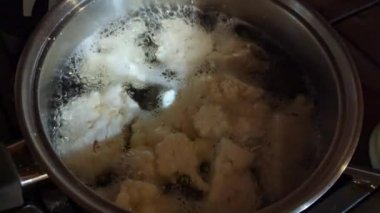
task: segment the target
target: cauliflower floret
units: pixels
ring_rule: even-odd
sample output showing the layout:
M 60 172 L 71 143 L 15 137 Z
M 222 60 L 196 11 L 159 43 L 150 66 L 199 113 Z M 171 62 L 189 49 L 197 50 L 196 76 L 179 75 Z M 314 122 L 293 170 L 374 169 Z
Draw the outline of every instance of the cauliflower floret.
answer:
M 205 205 L 206 212 L 231 213 L 231 212 L 248 213 L 254 212 L 258 208 L 259 204 L 259 196 L 258 187 L 252 176 L 247 172 L 240 174 L 232 174 L 221 176 L 214 177 L 211 187 L 210 193 Z
M 254 86 L 250 84 L 247 84 L 236 78 L 230 75 L 224 74 L 215 74 L 203 80 L 203 81 L 207 86 L 203 93 L 209 101 L 215 102 L 224 106 L 229 105 L 232 107 L 234 106 L 229 104 L 234 104 L 242 102 L 253 103 L 257 102 L 264 94 L 264 90 Z
M 160 118 L 168 125 L 172 127 L 172 128 L 184 133 L 185 134 L 190 138 L 196 138 L 197 136 L 196 132 L 192 123 L 192 118 L 197 111 L 197 104 L 195 103 L 190 103 L 186 104 L 186 102 L 183 98 L 182 100 L 177 100 L 170 108 L 170 109 L 164 112 L 163 113 Z
M 216 173 L 221 173 L 240 172 L 245 171 L 249 169 L 253 162 L 253 158 L 254 158 L 253 154 L 242 148 L 237 145 L 228 139 L 223 138 L 220 142 L 218 147 L 217 154 L 215 161 L 215 167 Z
M 88 83 L 97 85 L 100 83 L 106 86 L 116 83 L 123 83 L 128 80 L 129 81 L 138 80 L 136 81 L 148 82 L 154 79 L 151 75 L 155 74 L 144 61 L 145 57 L 145 51 L 135 42 L 137 35 L 144 33 L 147 29 L 143 21 L 131 21 L 129 23 L 128 30 L 115 32 L 111 37 L 98 37 L 96 41 L 87 41 L 89 44 L 82 46 L 84 55 L 79 74 L 82 80 Z
M 91 145 L 85 146 L 80 149 L 73 150 L 69 153 L 62 155 L 61 157 L 66 166 L 82 180 L 86 183 L 91 184 L 95 184 L 98 176 L 106 172 L 113 171 L 119 171 L 114 167 L 117 167 L 121 161 L 122 149 L 124 143 L 123 136 L 119 134 L 119 136 L 102 141 L 94 141 Z
M 154 185 L 146 182 L 130 180 L 125 180 L 121 186 L 120 192 L 117 197 L 115 203 L 120 207 L 129 211 L 140 213 L 152 213 L 156 212 L 155 209 L 155 204 L 157 200 L 158 200 L 160 196 L 160 192 L 158 188 Z
M 62 125 L 59 130 L 60 134 L 68 138 L 68 140 L 61 141 L 57 141 L 57 151 L 64 154 L 90 145 L 95 141 L 102 141 L 115 136 L 121 133 L 125 124 L 126 124 L 134 118 L 140 109 L 136 102 L 131 99 L 124 91 L 122 85 L 115 85 L 108 88 L 103 92 L 94 91 L 89 94 L 84 95 L 75 99 L 66 105 L 62 107 L 61 112 L 62 113 L 61 118 Z
M 213 138 L 211 139 L 220 138 L 225 135 L 227 131 L 228 131 L 230 126 L 227 115 L 224 113 L 222 107 L 217 105 L 203 105 L 199 110 L 194 116 L 194 126 L 200 136 L 207 138 Z
M 261 101 L 254 104 L 250 104 L 242 103 L 235 107 L 235 111 L 233 112 L 235 115 L 232 119 L 230 132 L 231 136 L 235 142 L 239 144 L 248 142 L 254 140 L 259 139 L 263 139 L 267 135 L 268 127 L 271 121 L 272 111 L 269 105 Z
M 156 144 L 164 139 L 166 135 L 170 134 L 172 132 L 172 128 L 166 125 L 163 125 L 160 119 L 158 119 L 155 117 L 149 117 L 145 118 L 141 118 L 136 122 L 132 125 L 132 130 L 133 134 L 130 140 L 131 140 L 130 143 L 132 148 L 134 147 L 145 146 L 153 148 Z
M 224 23 L 216 25 L 212 32 L 208 32 L 197 23 L 187 23 L 183 18 L 173 17 L 160 20 L 160 27 L 153 35 L 142 20 L 127 21 L 126 30 L 117 30 L 110 36 L 99 36 L 95 42 L 93 37 L 84 42 L 79 53 L 83 60 L 74 65 L 81 81 L 91 88 L 100 83 L 103 91 L 92 91 L 74 99 L 61 108 L 62 113 L 60 134 L 65 136 L 66 140 L 56 145 L 66 165 L 86 183 L 96 184 L 98 175 L 110 173 L 129 178 L 122 183 L 118 182 L 96 189 L 102 195 L 116 200 L 116 204 L 127 210 L 139 213 L 172 212 L 182 212 L 186 208 L 183 200 L 176 200 L 176 195 L 185 197 L 189 205 L 200 205 L 201 211 L 226 213 L 233 212 L 253 212 L 260 204 L 258 184 L 250 170 L 254 165 L 268 199 L 273 202 L 288 192 L 304 178 L 303 174 L 294 176 L 294 171 L 307 173 L 304 164 L 312 154 L 310 145 L 304 141 L 310 141 L 313 131 L 311 116 L 313 104 L 303 96 L 297 97 L 293 102 L 285 104 L 273 116 L 273 108 L 264 100 L 265 91 L 251 84 L 253 72 L 266 72 L 268 66 L 266 53 L 258 46 L 249 41 L 240 38 Z M 126 84 L 142 89 L 151 84 L 167 89 L 162 95 L 163 108 L 156 114 L 140 110 L 138 104 L 128 96 L 124 88 Z M 259 162 L 254 162 L 257 144 L 262 145 L 263 139 L 267 139 L 269 145 L 259 150 L 263 152 Z M 201 190 L 202 202 L 186 197 L 186 190 L 193 190 L 196 195 Z M 165 184 L 165 189 L 174 186 L 175 190 L 164 194 L 157 184 Z M 138 115 L 132 126 L 125 126 Z M 129 149 L 127 153 L 122 152 L 126 145 Z M 119 186 L 121 191 L 116 197 L 116 190 Z M 121 136 L 123 129 L 128 133 Z
M 185 174 L 190 176 L 192 181 L 195 185 L 197 187 L 202 190 L 208 190 L 208 186 L 201 178 L 198 173 L 198 167 L 200 163 L 197 157 L 193 142 L 188 139 L 186 135 L 179 133 L 175 133 L 167 136 L 163 141 L 156 145 L 155 149 L 157 170 L 158 174 L 169 179 L 173 179 L 176 175 L 181 174 Z
M 204 62 L 205 58 L 212 50 L 213 46 L 213 42 L 210 35 L 198 25 L 187 24 L 183 19 L 176 18 L 174 19 L 165 19 L 161 21 L 162 29 L 160 33 L 155 36 L 155 41 L 157 42 L 158 48 L 156 55 L 158 60 L 168 65 L 170 69 L 177 73 L 177 77 L 182 78 L 186 77 L 187 75 Z
M 210 212 L 251 212 L 257 208 L 259 204 L 257 199 L 258 195 L 258 190 L 256 182 L 249 172 L 249 167 L 252 166 L 254 155 L 236 145 L 232 141 L 224 139 L 220 142 L 215 163 L 214 173 L 210 191 L 207 201 L 206 208 Z
M 214 43 L 214 52 L 210 55 L 209 55 L 208 59 L 219 72 L 231 74 L 236 77 L 244 81 L 248 80 L 246 78 L 251 79 L 254 72 L 261 72 L 266 71 L 269 66 L 267 59 L 268 57 L 265 51 L 257 45 L 249 41 L 240 39 L 236 34 L 230 32 L 226 32 L 224 27 L 217 27 L 212 36 Z
M 157 186 L 153 184 L 146 182 L 127 179 L 122 184 L 118 195 L 115 202 L 118 206 L 126 210 L 131 211 L 135 213 L 151 213 L 174 212 L 179 212 L 181 208 L 178 204 L 177 200 L 168 196 L 162 194 Z
M 194 85 L 189 84 L 180 89 L 177 94 L 176 99 L 173 103 L 167 110 L 163 111 L 159 118 L 163 122 L 174 129 L 175 129 L 186 134 L 189 138 L 193 139 L 198 137 L 197 133 L 193 125 L 192 121 L 194 114 L 196 114 L 199 109 L 199 107 L 202 103 L 201 98 L 204 92 Z
M 153 182 L 156 180 L 155 158 L 153 151 L 151 149 L 142 147 L 137 147 L 139 148 L 131 148 L 126 155 L 124 160 L 127 164 L 128 170 L 127 168 L 129 175 L 135 179 L 143 180 Z
M 250 44 L 250 43 L 243 40 L 239 38 L 236 34 L 228 32 L 223 26 L 220 26 L 215 29 L 215 31 L 212 35 L 215 45 L 215 52 L 220 54 L 223 55 L 230 56 L 237 52 L 239 52 L 248 48 L 249 48 Z
M 245 98 L 244 101 L 249 102 L 255 102 L 260 98 L 263 96 L 264 92 L 263 90 L 259 88 L 252 85 L 249 85 L 233 77 L 232 77 L 225 75 L 220 79 L 220 87 L 224 97 L 230 100 L 238 99 L 241 98 Z
M 210 140 L 207 140 L 199 138 L 194 141 L 194 146 L 197 156 L 198 159 L 202 162 L 208 162 L 213 161 L 215 153 L 215 142 Z

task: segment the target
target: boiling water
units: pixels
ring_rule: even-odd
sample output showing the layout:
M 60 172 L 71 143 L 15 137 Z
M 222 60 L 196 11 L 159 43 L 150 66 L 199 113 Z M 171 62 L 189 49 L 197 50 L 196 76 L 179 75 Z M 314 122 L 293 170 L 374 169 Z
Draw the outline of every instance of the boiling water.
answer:
M 57 109 L 54 117 L 55 125 L 60 125 L 60 131 L 53 133 L 61 136 L 65 143 L 70 143 L 74 140 L 62 134 L 62 128 L 65 128 L 63 117 L 73 122 L 70 118 L 80 115 L 62 114 L 62 107 L 66 106 L 66 111 L 70 111 L 66 105 L 74 105 L 84 107 L 81 102 L 68 104 L 69 100 L 74 100 L 81 95 L 90 91 L 103 92 L 111 85 L 119 90 L 126 87 L 130 87 L 129 92 L 133 94 L 140 91 L 148 85 L 152 85 L 170 95 L 161 97 L 162 94 L 153 94 L 159 99 L 165 99 L 165 106 L 170 105 L 170 101 L 184 80 L 197 73 L 205 73 L 215 71 L 213 55 L 228 55 L 236 48 L 243 50 L 250 48 L 253 49 L 254 44 L 248 47 L 246 42 L 241 42 L 234 30 L 238 26 L 245 26 L 240 20 L 227 17 L 223 14 L 213 12 L 205 14 L 191 6 L 181 6 L 171 5 L 169 6 L 143 8 L 127 17 L 123 17 L 110 23 L 86 39 L 82 43 L 66 62 L 58 77 L 58 86 L 53 102 L 53 107 Z M 84 101 L 90 105 L 102 104 L 100 98 L 106 94 L 93 94 Z M 258 46 L 254 51 L 264 57 L 266 56 Z M 87 101 L 99 98 L 93 104 Z M 152 106 L 142 106 L 142 108 L 152 108 Z M 71 131 L 67 135 L 77 135 Z M 212 58 L 208 61 L 204 60 L 206 57 Z M 83 140 L 92 141 L 97 138 L 88 139 Z M 78 136 L 84 134 L 82 129 Z M 77 129 L 71 125 L 69 129 Z M 83 114 L 88 118 L 92 115 Z M 100 136 L 99 140 L 105 138 Z
M 145 159 L 143 165 L 148 165 L 152 158 L 159 162 L 160 150 L 159 145 L 164 146 L 162 141 L 180 140 L 185 148 L 188 144 L 182 141 L 207 140 L 214 144 L 209 147 L 210 159 L 198 163 L 201 170 L 211 170 L 210 163 L 217 165 L 224 146 L 228 147 L 247 156 L 245 160 L 252 161 L 251 156 L 257 149 L 272 139 L 266 135 L 267 129 L 258 128 L 257 132 L 253 133 L 249 129 L 252 125 L 265 126 L 278 108 L 283 111 L 278 116 L 298 110 L 303 111 L 313 111 L 309 99 L 299 98 L 300 94 L 307 95 L 308 87 L 301 72 L 285 51 L 269 40 L 267 36 L 248 24 L 240 20 L 215 11 L 204 12 L 192 6 L 163 5 L 143 8 L 111 22 L 84 40 L 65 62 L 56 80 L 58 87 L 52 99 L 51 133 L 56 151 L 60 154 L 69 168 L 87 184 L 94 187 L 97 191 L 125 208 L 143 212 L 145 210 L 132 208 L 133 204 L 129 203 L 123 206 L 123 196 L 130 196 L 127 188 L 162 194 L 176 191 L 172 202 L 170 195 L 157 203 L 179 203 L 183 211 L 215 211 L 214 204 L 202 204 L 202 199 L 207 200 L 220 199 L 214 189 L 216 180 L 211 181 L 209 177 L 198 178 L 192 171 L 183 170 L 186 175 L 177 172 L 173 180 L 161 174 L 160 178 L 148 178 L 145 173 L 132 171 L 134 155 Z M 262 165 L 250 166 L 246 164 L 243 179 L 233 177 L 237 182 L 242 181 L 247 186 L 253 186 L 251 191 L 241 193 L 260 201 L 243 201 L 235 206 L 238 210 L 249 212 L 263 204 L 266 199 L 271 202 L 279 198 L 287 188 L 281 187 L 272 190 L 282 190 L 282 194 L 264 197 L 257 195 L 257 191 L 266 191 L 255 186 L 257 179 L 264 179 L 259 175 L 254 175 L 252 183 L 247 172 L 252 168 L 268 175 Z M 247 100 L 232 99 L 223 103 L 219 101 L 228 97 L 213 97 L 207 87 L 222 81 L 219 86 L 227 84 L 227 94 L 239 88 L 250 93 Z M 252 112 L 260 115 L 254 123 L 240 118 L 251 116 Z M 210 119 L 217 121 L 218 131 L 207 125 Z M 235 107 L 234 104 L 256 107 L 254 111 Z M 144 173 L 144 177 L 137 180 L 133 175 Z M 222 139 L 228 131 L 228 136 L 223 143 L 215 142 Z M 151 141 L 141 139 L 141 131 L 144 137 L 152 137 Z M 231 126 L 226 120 L 232 120 L 237 123 Z M 303 121 L 307 127 L 310 123 L 306 117 Z M 188 127 L 187 123 L 194 121 L 194 126 Z M 224 110 L 229 110 L 230 114 L 224 115 Z M 163 211 L 170 211 L 162 204 Z M 120 186 L 124 179 L 131 179 L 126 181 Z M 229 143 L 231 138 L 236 143 Z M 154 134 L 146 133 L 154 130 Z M 256 203 L 247 206 L 246 203 Z M 164 189 L 157 189 L 161 185 Z M 206 176 L 211 176 L 210 171 Z

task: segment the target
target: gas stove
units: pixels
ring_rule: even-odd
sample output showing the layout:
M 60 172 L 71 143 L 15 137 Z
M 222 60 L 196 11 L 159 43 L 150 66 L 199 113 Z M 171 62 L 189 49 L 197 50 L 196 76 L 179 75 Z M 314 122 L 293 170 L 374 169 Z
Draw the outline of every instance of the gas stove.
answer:
M 349 47 L 356 62 L 362 83 L 365 107 L 364 123 L 359 145 L 352 160 L 345 173 L 331 189 L 325 195 L 305 212 L 380 212 L 380 172 L 371 169 L 368 153 L 368 142 L 371 133 L 376 124 L 380 122 L 380 85 L 380 27 L 378 23 L 380 16 L 380 0 L 302 0 L 322 14 L 338 32 Z M 6 212 L 85 212 L 82 208 L 65 195 L 43 172 L 35 163 L 28 161 L 30 155 L 22 138 L 17 122 L 16 114 L 14 108 L 13 85 L 18 59 L 28 37 L 45 13 L 60 0 L 0 0 L 1 5 L 0 10 L 0 61 L 2 73 L 0 80 L 0 139 L 10 152 L 16 164 L 18 172 L 21 176 L 23 204 Z M 4 177 L 0 177 L 0 190 L 7 188 Z M 0 169 L 5 168 L 1 164 L 4 159 L 0 156 Z M 0 196 L 0 210 L 3 203 Z

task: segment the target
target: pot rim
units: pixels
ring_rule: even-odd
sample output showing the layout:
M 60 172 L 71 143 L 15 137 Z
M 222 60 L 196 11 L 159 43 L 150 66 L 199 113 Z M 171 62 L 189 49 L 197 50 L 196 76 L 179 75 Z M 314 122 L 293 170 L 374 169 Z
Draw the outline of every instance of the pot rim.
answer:
M 341 175 L 348 164 L 355 150 L 360 134 L 363 117 L 363 101 L 360 83 L 354 62 L 349 52 L 335 31 L 317 12 L 305 5 L 295 0 L 270 0 L 299 19 L 303 24 L 319 41 L 329 55 L 336 71 L 341 70 L 342 79 L 338 79 L 339 108 L 338 125 L 332 144 L 323 160 L 308 179 L 293 192 L 279 201 L 261 210 L 263 212 L 282 212 L 293 211 L 298 212 L 307 208 L 325 193 Z M 19 62 L 17 70 L 15 86 L 16 106 L 20 125 L 30 147 L 36 155 L 39 161 L 56 184 L 66 193 L 77 202 L 93 212 L 126 212 L 110 202 L 103 199 L 82 183 L 72 174 L 66 168 L 55 153 L 48 141 L 49 141 L 43 130 L 38 111 L 36 94 L 39 75 L 38 68 L 45 49 L 53 42 L 48 38 L 63 25 L 62 21 L 66 20 L 89 5 L 94 0 L 71 0 L 62 2 L 45 16 L 27 43 Z M 338 141 L 347 141 L 342 144 Z M 340 150 L 339 156 L 337 151 Z M 331 162 L 335 162 L 332 166 Z

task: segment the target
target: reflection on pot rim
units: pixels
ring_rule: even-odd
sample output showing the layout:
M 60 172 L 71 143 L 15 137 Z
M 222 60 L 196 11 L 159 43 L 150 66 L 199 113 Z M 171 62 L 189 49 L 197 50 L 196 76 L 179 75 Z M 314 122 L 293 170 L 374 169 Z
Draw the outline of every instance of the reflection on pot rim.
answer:
M 317 69 L 313 78 L 321 92 L 321 106 L 325 119 L 322 128 L 326 128 L 325 132 L 330 132 L 329 140 L 324 140 L 324 143 L 331 144 L 325 158 L 308 182 L 283 200 L 263 211 L 271 211 L 288 209 L 298 211 L 309 205 L 322 195 L 340 175 L 351 157 L 356 146 L 362 122 L 362 100 L 358 78 L 351 58 L 333 31 L 315 14 L 299 3 L 292 0 L 280 0 L 276 1 L 256 1 L 254 7 L 250 7 L 245 4 L 237 4 L 226 1 L 224 6 L 234 15 L 238 12 L 244 20 L 252 19 L 255 24 L 264 25 L 272 35 L 279 36 L 285 45 L 293 46 L 295 53 L 301 56 L 300 60 Z M 44 120 L 42 93 L 43 85 L 36 85 L 37 80 L 46 77 L 46 72 L 37 73 L 37 62 L 48 61 L 54 64 L 53 58 L 59 56 L 56 45 L 63 41 L 57 36 L 55 44 L 51 43 L 50 50 L 56 49 L 47 55 L 47 39 L 52 31 L 59 31 L 63 29 L 63 35 L 68 36 L 65 30 L 74 30 L 73 23 L 70 24 L 70 20 L 79 23 L 81 17 L 83 22 L 86 18 L 80 15 L 85 13 L 88 21 L 91 15 L 99 14 L 100 8 L 96 12 L 96 6 L 107 8 L 100 1 L 89 5 L 78 14 L 76 12 L 79 7 L 84 8 L 90 1 L 76 1 L 61 4 L 56 10 L 46 17 L 28 44 L 19 65 L 17 79 L 17 104 L 20 116 L 20 122 L 23 127 L 25 135 L 30 139 L 32 147 L 41 161 L 48 169 L 49 174 L 73 198 L 93 210 L 116 211 L 119 210 L 106 202 L 101 200 L 82 185 L 78 185 L 77 180 L 66 170 L 53 153 L 45 134 L 40 118 Z M 202 4 L 214 4 L 213 0 L 199 3 Z M 291 31 L 286 30 L 285 27 L 293 26 Z M 48 69 L 50 65 L 45 63 L 43 68 Z M 293 9 L 296 4 L 299 10 Z M 37 131 L 37 135 L 29 134 Z M 341 154 L 336 156 L 338 149 Z M 65 24 L 59 26 L 55 23 Z M 73 44 L 75 39 L 71 38 Z M 73 16 L 69 17 L 70 12 Z

